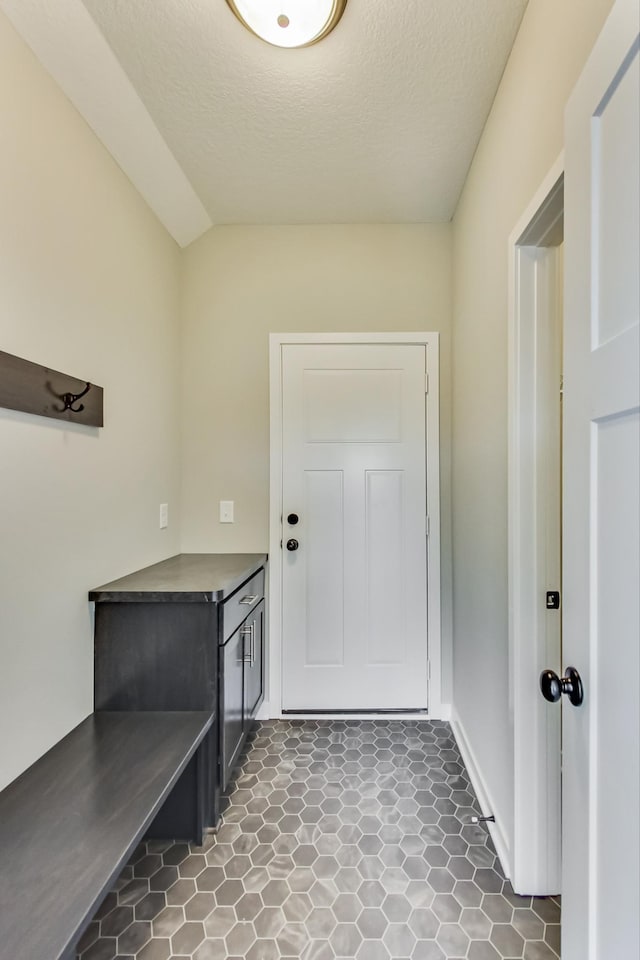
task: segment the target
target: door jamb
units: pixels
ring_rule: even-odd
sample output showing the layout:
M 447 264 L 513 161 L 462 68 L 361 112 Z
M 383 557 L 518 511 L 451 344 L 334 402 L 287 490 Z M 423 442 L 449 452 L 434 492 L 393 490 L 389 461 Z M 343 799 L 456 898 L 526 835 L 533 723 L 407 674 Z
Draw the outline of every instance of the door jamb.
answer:
M 428 718 L 442 719 L 441 681 L 440 514 L 439 371 L 439 332 L 416 332 L 412 333 L 270 333 L 270 449 L 269 616 L 267 649 L 268 675 L 267 706 L 261 716 L 282 717 L 282 483 L 282 346 L 288 344 L 414 344 L 426 347 L 428 387 L 426 394 L 426 450 L 428 454 L 426 468 L 426 511 L 430 521 L 427 541 L 427 621 L 430 673 L 428 681 Z
M 550 711 L 538 690 L 538 675 L 546 667 L 559 671 L 560 663 L 549 662 L 544 623 L 544 592 L 552 587 L 542 581 L 540 556 L 543 548 L 539 514 L 548 506 L 537 484 L 539 448 L 537 414 L 540 402 L 537 393 L 541 371 L 538 353 L 540 319 L 550 316 L 557 253 L 558 233 L 562 231 L 564 156 L 560 154 L 509 237 L 508 415 L 508 502 L 509 708 L 512 721 L 514 750 L 514 816 L 511 849 L 511 878 L 516 893 L 546 895 L 559 893 L 561 884 L 560 739 L 560 710 Z

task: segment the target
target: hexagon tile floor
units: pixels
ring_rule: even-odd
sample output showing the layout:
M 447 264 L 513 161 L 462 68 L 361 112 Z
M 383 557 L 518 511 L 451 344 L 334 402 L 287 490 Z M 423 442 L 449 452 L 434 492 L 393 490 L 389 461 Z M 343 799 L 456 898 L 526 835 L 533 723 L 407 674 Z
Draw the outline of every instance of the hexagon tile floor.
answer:
M 559 956 L 560 906 L 556 899 L 517 897 L 504 877 L 486 830 L 467 822 L 479 810 L 449 725 L 440 721 L 275 721 L 259 724 L 251 737 L 232 786 L 220 828 L 201 848 L 182 843 L 147 842 L 138 848 L 79 945 L 81 960 L 175 960 L 188 957 L 194 960 L 334 960 L 341 957 L 362 960 L 512 960 L 550 960 Z

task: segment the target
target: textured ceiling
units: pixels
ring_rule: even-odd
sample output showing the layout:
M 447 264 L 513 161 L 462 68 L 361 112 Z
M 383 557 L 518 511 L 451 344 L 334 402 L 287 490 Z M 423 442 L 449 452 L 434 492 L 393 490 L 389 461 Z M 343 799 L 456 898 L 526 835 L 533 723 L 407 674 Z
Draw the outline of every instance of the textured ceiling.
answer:
M 133 97 L 144 105 L 155 127 L 213 223 L 417 222 L 449 220 L 452 214 L 528 0 L 349 0 L 344 17 L 330 37 L 307 49 L 285 50 L 269 46 L 242 28 L 223 0 L 83 0 L 85 19 L 104 36 L 99 38 L 114 63 L 95 57 L 97 81 L 110 90 L 109 70 L 120 69 Z M 79 104 L 68 78 L 65 90 L 107 145 L 118 117 L 103 129 L 92 122 L 90 106 Z M 4 9 L 29 6 L 56 8 L 45 0 L 1 0 Z M 138 170 L 134 176 L 121 155 L 111 151 L 147 198 Z M 65 63 L 81 38 L 66 37 Z M 78 76 L 78 85 L 86 87 L 86 77 Z

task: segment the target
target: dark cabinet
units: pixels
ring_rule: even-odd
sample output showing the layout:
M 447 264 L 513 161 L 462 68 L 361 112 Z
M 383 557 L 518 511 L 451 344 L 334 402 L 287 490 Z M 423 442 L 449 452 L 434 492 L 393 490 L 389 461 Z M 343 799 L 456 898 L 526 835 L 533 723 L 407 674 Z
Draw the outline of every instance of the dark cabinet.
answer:
M 207 826 L 214 826 L 218 818 L 220 789 L 226 787 L 231 771 L 252 724 L 264 693 L 264 555 L 204 554 L 182 554 L 90 591 L 89 598 L 95 602 L 95 710 L 206 711 L 214 713 L 214 723 L 207 738 L 210 774 L 206 798 Z M 174 801 L 177 808 L 187 810 L 193 802 L 188 772 Z
M 205 788 L 205 827 L 214 826 L 218 815 L 217 763 L 218 713 L 218 672 L 216 636 L 217 624 L 216 607 L 212 604 L 141 602 L 97 602 L 95 613 L 94 672 L 95 711 L 205 711 L 214 714 L 214 721 L 206 739 L 208 770 Z M 186 836 L 189 824 L 195 816 L 197 771 L 193 760 L 165 806 L 176 824 L 184 823 L 179 836 Z
M 242 623 L 220 648 L 219 674 L 220 678 L 221 760 L 221 789 L 226 789 L 231 774 L 264 695 L 264 602 L 258 594 L 255 599 L 260 600 Z

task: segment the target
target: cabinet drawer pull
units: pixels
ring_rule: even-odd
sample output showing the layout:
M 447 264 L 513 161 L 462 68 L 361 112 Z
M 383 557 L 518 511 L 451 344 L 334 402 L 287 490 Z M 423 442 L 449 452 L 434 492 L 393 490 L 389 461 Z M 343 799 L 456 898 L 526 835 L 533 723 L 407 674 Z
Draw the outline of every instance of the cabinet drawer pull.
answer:
M 258 599 L 258 595 L 247 595 L 239 600 L 239 604 L 249 605 L 253 605 Z
M 243 656 L 240 662 L 246 663 L 251 666 L 254 664 L 255 656 L 255 620 L 249 625 L 241 628 L 241 635 L 244 641 L 248 636 L 249 640 L 249 654 L 247 655 L 245 651 L 245 646 L 243 641 Z

